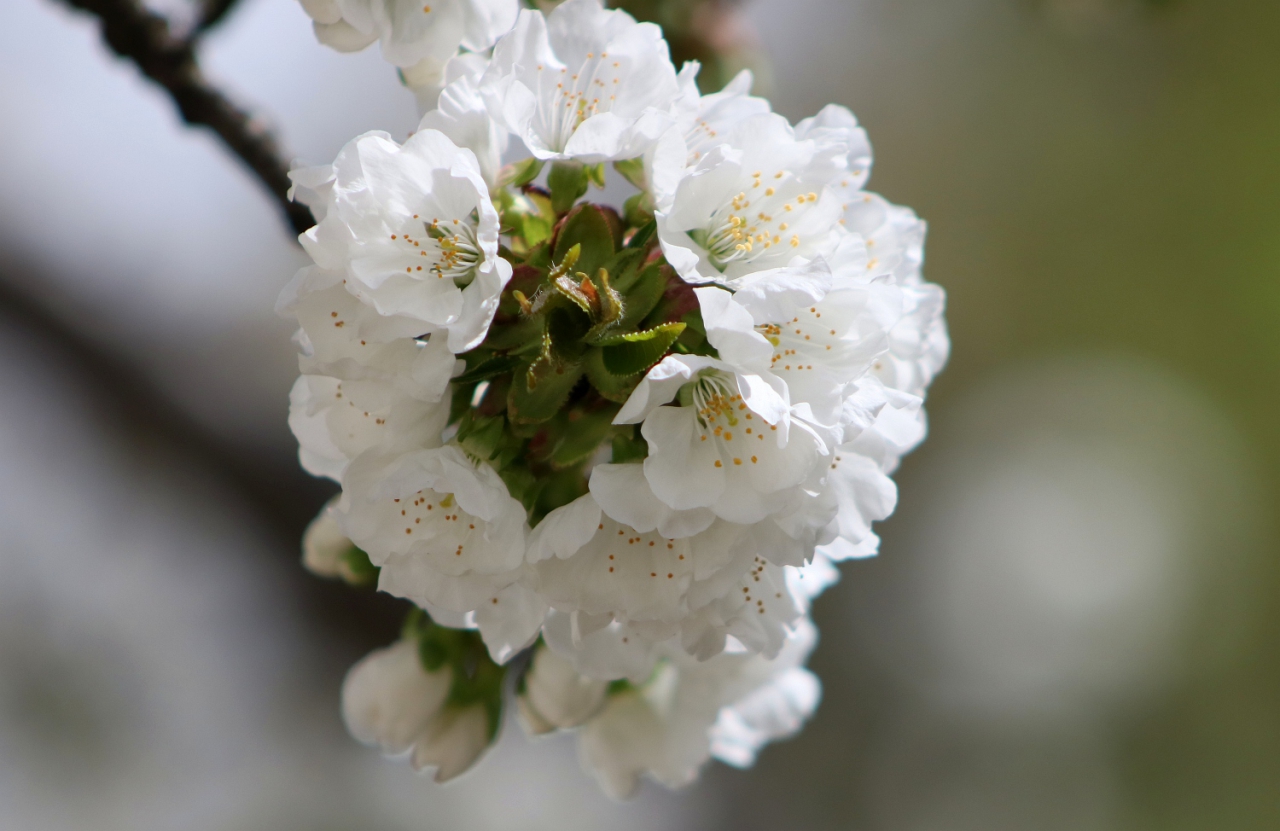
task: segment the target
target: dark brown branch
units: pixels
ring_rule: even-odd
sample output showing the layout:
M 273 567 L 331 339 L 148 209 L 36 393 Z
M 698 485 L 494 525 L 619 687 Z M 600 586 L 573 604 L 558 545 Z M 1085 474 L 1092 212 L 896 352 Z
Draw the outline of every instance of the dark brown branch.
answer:
M 202 34 L 217 25 L 224 20 L 239 0 L 204 0 L 199 6 L 200 12 L 195 27 L 195 31 Z
M 100 18 L 103 40 L 118 55 L 134 62 L 143 73 L 169 93 L 186 123 L 210 127 L 233 153 L 239 157 L 274 196 L 295 232 L 300 233 L 315 224 L 308 208 L 288 199 L 288 168 L 277 142 L 264 123 L 240 109 L 204 78 L 195 57 L 196 38 L 175 37 L 164 18 L 147 10 L 139 0 L 62 0 L 72 7 L 86 11 Z

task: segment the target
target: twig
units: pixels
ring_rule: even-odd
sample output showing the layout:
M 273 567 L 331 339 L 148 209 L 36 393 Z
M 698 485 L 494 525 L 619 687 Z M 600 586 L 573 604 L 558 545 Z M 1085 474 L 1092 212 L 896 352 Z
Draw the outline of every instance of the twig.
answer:
M 315 224 L 309 209 L 288 199 L 288 168 L 277 142 L 264 123 L 240 109 L 204 78 L 195 57 L 198 34 L 184 38 L 174 36 L 166 19 L 150 11 L 138 0 L 62 0 L 69 5 L 99 17 L 104 41 L 118 55 L 132 60 L 145 75 L 168 91 L 184 120 L 189 124 L 208 126 L 242 160 L 274 196 L 295 232 L 300 233 Z M 205 8 L 213 10 L 215 23 L 230 7 L 231 3 L 211 3 Z M 210 24 L 206 15 L 197 30 Z
M 205 0 L 199 4 L 200 13 L 194 28 L 196 32 L 202 34 L 222 22 L 239 0 Z

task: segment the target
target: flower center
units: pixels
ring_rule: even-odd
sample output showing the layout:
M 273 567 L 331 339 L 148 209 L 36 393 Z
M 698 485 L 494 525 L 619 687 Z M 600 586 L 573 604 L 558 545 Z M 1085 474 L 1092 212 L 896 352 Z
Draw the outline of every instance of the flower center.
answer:
M 823 314 L 814 306 L 785 322 L 758 325 L 754 328 L 774 346 L 774 354 L 771 359 L 771 367 L 775 372 L 814 370 L 814 364 L 805 361 L 813 361 L 816 355 L 822 361 L 844 358 L 844 349 L 836 328 L 832 328 L 822 320 Z
M 790 173 L 784 170 L 776 172 L 767 182 L 760 171 L 751 174 L 751 184 L 714 212 L 707 227 L 690 232 L 691 238 L 706 250 L 713 265 L 722 272 L 734 262 L 749 263 L 788 252 L 795 253 L 804 243 L 804 237 L 797 229 L 801 228 L 805 216 L 819 200 L 816 192 L 806 192 Z
M 538 64 L 538 97 L 541 105 L 538 112 L 539 132 L 552 150 L 562 152 L 571 136 L 582 123 L 593 116 L 610 111 L 616 100 L 616 93 L 621 81 L 621 62 L 611 58 L 608 52 L 587 53 L 585 62 L 572 75 L 567 67 L 556 68 Z
M 426 258 L 427 262 L 416 267 L 406 266 L 406 272 L 411 274 L 425 271 L 441 279 L 451 279 L 459 288 L 463 288 L 473 281 L 477 267 L 484 261 L 484 253 L 477 239 L 477 221 L 474 213 L 470 218 L 446 220 L 434 219 L 428 223 L 424 221 L 425 238 L 416 238 L 409 232 L 398 235 L 392 235 L 392 239 L 411 249 L 411 254 L 417 257 Z
M 747 409 L 731 382 L 725 374 L 718 372 L 711 372 L 703 375 L 689 386 L 688 400 L 690 405 L 696 410 L 699 422 L 706 429 L 714 428 L 718 436 L 725 425 L 733 427 L 738 425 L 737 411 Z
M 453 494 L 424 489 L 409 497 L 393 500 L 394 509 L 403 528 L 407 544 L 422 539 L 428 541 L 434 552 L 462 557 L 477 527 L 478 520 L 459 508 Z

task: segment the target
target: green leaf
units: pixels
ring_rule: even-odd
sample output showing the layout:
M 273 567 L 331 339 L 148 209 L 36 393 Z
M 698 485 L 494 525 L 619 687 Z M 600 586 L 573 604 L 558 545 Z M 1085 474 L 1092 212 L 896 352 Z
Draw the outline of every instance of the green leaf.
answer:
M 449 419 L 450 424 L 454 423 L 464 416 L 471 408 L 471 402 L 474 395 L 474 385 L 454 385 L 452 395 Z
M 588 204 L 574 209 L 564 220 L 557 233 L 554 246 L 553 259 L 560 263 L 574 246 L 580 246 L 580 255 L 574 267 L 577 271 L 593 274 L 608 263 L 614 257 L 616 248 L 613 225 L 603 211 L 596 206 Z
M 556 365 L 575 361 L 580 358 L 585 346 L 583 340 L 590 326 L 590 318 L 583 314 L 575 307 L 569 308 L 566 303 L 565 307 L 551 308 L 547 314 L 547 341 L 544 345 L 543 357 Z
M 527 511 L 534 507 L 540 494 L 545 481 L 534 475 L 526 466 L 518 464 L 506 467 L 498 473 L 512 497 L 521 503 Z
M 495 350 L 505 351 L 517 354 L 522 354 L 540 345 L 543 332 L 543 322 L 539 319 L 523 319 L 515 323 L 492 328 L 485 342 L 485 346 Z
M 379 578 L 380 570 L 377 566 L 373 565 L 366 552 L 353 544 L 340 558 L 340 570 L 345 581 L 353 586 L 364 587 L 375 586 Z
M 606 187 L 605 168 L 603 163 L 587 166 L 587 174 L 590 181 L 593 184 L 599 189 L 603 189 Z
M 685 329 L 685 323 L 670 323 L 651 329 L 605 339 L 600 344 L 605 368 L 613 375 L 627 377 L 644 372 L 660 360 Z
M 647 193 L 640 193 L 632 196 L 625 201 L 623 207 L 623 215 L 628 225 L 643 229 L 655 221 L 654 216 L 655 210 L 652 200 Z M 650 234 L 642 238 L 639 245 L 646 243 L 651 235 Z
M 630 183 L 638 189 L 645 190 L 646 181 L 643 156 L 631 159 L 614 161 L 614 168 L 619 173 Z
M 585 165 L 575 162 L 554 162 L 548 177 L 548 186 L 550 190 L 552 207 L 557 215 L 568 212 L 581 197 L 587 193 L 590 182 L 590 175 Z
M 557 468 L 568 468 L 587 460 L 605 441 L 613 426 L 612 420 L 617 411 L 613 406 L 586 414 L 578 409 L 570 410 L 556 425 L 560 438 L 550 458 L 552 465 Z
M 530 158 L 504 166 L 500 171 L 498 184 L 500 188 L 509 186 L 520 187 L 532 182 L 542 171 L 545 162 L 534 157 Z
M 655 309 L 663 298 L 667 288 L 667 275 L 660 264 L 654 263 L 643 269 L 630 287 L 624 291 L 624 312 L 618 323 L 619 329 L 626 330 L 635 328 Z
M 605 367 L 603 349 L 593 348 L 587 351 L 583 364 L 589 381 L 593 387 L 602 397 L 617 403 L 623 403 L 628 399 L 640 380 L 640 376 L 622 377 L 613 374 Z
M 563 406 L 583 373 L 583 369 L 579 364 L 548 369 L 542 377 L 537 378 L 535 387 L 530 390 L 529 383 L 531 372 L 517 368 L 508 397 L 508 416 L 514 421 L 525 423 L 537 423 L 551 420 Z
M 656 219 L 652 219 L 652 213 L 650 212 L 648 221 L 642 225 L 633 235 L 627 244 L 627 248 L 645 248 L 657 233 L 657 226 Z
M 632 425 L 630 430 L 614 437 L 612 445 L 612 457 L 611 462 L 617 464 L 623 464 L 642 460 L 648 457 L 648 446 L 646 440 L 641 436 L 638 428 Z
M 518 363 L 518 359 L 508 356 L 500 355 L 489 357 L 452 380 L 456 384 L 472 384 L 491 379 L 511 371 Z
M 498 456 L 506 440 L 505 419 L 500 416 L 494 417 L 481 417 L 469 412 L 461 421 L 456 439 L 465 451 L 484 461 L 491 461 Z
M 525 187 L 519 194 L 503 188 L 497 191 L 496 203 L 501 215 L 503 233 L 511 236 L 511 246 L 517 254 L 529 251 L 550 237 L 556 221 L 556 214 L 552 209 L 549 195 L 535 187 Z
M 634 285 L 643 271 L 644 251 L 634 248 L 623 248 L 604 266 L 610 276 L 610 283 L 615 290 L 624 294 Z
M 510 213 L 507 217 L 510 227 L 509 233 L 513 236 L 518 237 L 524 241 L 526 248 L 532 248 L 550 237 L 553 229 L 553 224 L 542 216 L 535 214 Z
M 587 480 L 580 467 L 553 472 L 542 477 L 543 485 L 530 512 L 531 524 L 535 525 L 548 513 L 572 502 L 587 492 Z

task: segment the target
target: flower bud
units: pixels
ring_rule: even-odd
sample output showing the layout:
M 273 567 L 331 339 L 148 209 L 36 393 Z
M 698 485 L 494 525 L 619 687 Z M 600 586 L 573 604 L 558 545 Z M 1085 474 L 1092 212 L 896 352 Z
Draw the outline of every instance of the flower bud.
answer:
M 438 784 L 448 781 L 468 770 L 479 758 L 490 745 L 491 737 L 489 718 L 484 707 L 479 704 L 460 709 L 447 708 L 434 718 L 416 743 L 411 761 L 413 767 L 420 772 L 429 767 L 436 767 L 434 779 Z
M 443 709 L 452 685 L 452 672 L 447 666 L 436 672 L 427 672 L 421 664 L 417 642 L 403 640 L 390 647 L 375 651 L 353 666 L 345 679 L 342 692 L 343 717 L 349 732 L 362 743 L 379 746 L 387 755 L 399 755 L 409 750 L 426 734 Z
M 350 540 L 343 534 L 336 521 L 325 509 L 308 526 L 303 537 L 303 563 L 305 568 L 317 576 L 332 578 L 343 576 L 341 571 L 343 554 L 352 546 Z
M 556 729 L 568 729 L 580 725 L 595 715 L 603 707 L 608 686 L 607 682 L 583 677 L 574 670 L 570 662 L 541 645 L 535 652 L 519 700 L 520 711 L 528 732 L 536 735 Z
M 436 767 L 435 782 L 445 782 L 468 770 L 489 746 L 494 732 L 485 705 L 452 706 L 448 704 L 455 681 L 454 671 L 447 665 L 432 673 L 423 667 L 417 640 L 405 639 L 388 648 L 375 651 L 351 668 L 343 687 L 343 715 L 350 734 L 362 743 L 379 746 L 387 755 L 398 756 L 411 751 L 410 763 L 418 772 L 430 767 Z

